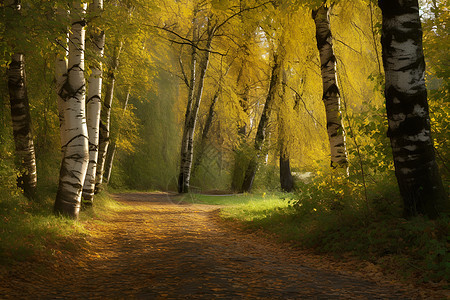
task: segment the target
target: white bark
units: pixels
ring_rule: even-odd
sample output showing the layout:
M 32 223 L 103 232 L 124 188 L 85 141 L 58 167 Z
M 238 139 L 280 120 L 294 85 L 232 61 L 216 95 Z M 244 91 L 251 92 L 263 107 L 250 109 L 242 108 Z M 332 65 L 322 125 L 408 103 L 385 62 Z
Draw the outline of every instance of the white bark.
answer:
M 105 37 L 104 33 L 97 29 L 93 29 L 91 48 L 99 62 L 91 68 L 92 72 L 88 81 L 88 93 L 86 105 L 87 121 L 87 125 L 89 137 L 89 162 L 88 166 L 82 194 L 84 201 L 83 203 L 87 205 L 91 205 L 93 200 L 95 187 L 96 172 L 98 156 L 99 134 L 99 128 L 101 104 L 102 71 L 102 64 L 100 60 L 103 56 Z M 102 5 L 103 5 L 102 1 L 96 0 L 92 4 L 93 6 L 92 11 L 95 13 L 100 13 L 103 8 Z
M 60 132 L 61 150 L 63 154 L 64 152 L 65 146 L 67 142 L 67 137 L 66 133 L 64 117 L 65 105 L 65 100 L 61 96 L 61 92 L 65 83 L 67 79 L 67 65 L 68 63 L 66 57 L 57 57 L 55 64 L 55 77 L 56 83 L 57 99 L 58 113 L 60 124 Z
M 430 122 L 425 81 L 425 61 L 422 46 L 422 33 L 417 0 L 380 0 L 379 5 L 382 11 L 383 18 L 382 25 L 382 37 L 383 63 L 385 71 L 385 90 L 386 106 L 389 129 L 388 134 L 391 140 L 392 152 L 394 160 L 395 172 L 404 204 L 404 215 L 408 217 L 420 214 L 426 215 L 431 218 L 436 218 L 440 212 L 449 208 L 448 196 L 442 183 L 435 157 Z
M 59 185 L 55 203 L 55 213 L 67 215 L 73 218 L 77 218 L 80 210 L 82 187 L 85 179 L 89 156 L 88 145 L 88 135 L 86 123 L 85 108 L 85 82 L 84 75 L 85 23 L 81 16 L 85 9 L 82 5 L 80 1 L 73 1 L 72 26 L 69 38 L 69 51 L 67 81 L 64 85 L 63 89 L 60 94 L 66 105 L 64 113 L 65 133 L 67 141 L 61 166 Z
M 65 145 L 66 145 L 68 140 L 67 137 L 64 118 L 64 112 L 66 108 L 65 101 L 63 93 L 65 84 L 67 80 L 68 60 L 67 62 L 68 52 L 68 48 L 69 34 L 67 29 L 64 39 L 60 42 L 60 46 L 64 48 L 64 51 L 59 51 L 56 56 L 55 67 L 55 76 L 57 99 L 58 114 L 60 123 L 60 137 L 62 157 L 64 156 Z M 65 19 L 69 17 L 69 12 L 64 9 L 58 9 L 57 14 L 56 12 L 57 21 L 64 22 L 64 18 Z
M 214 27 L 208 34 L 208 38 L 206 44 L 204 56 L 199 63 L 199 68 L 200 72 L 198 76 L 191 84 L 192 91 L 189 91 L 191 97 L 191 92 L 193 92 L 192 97 L 188 100 L 188 106 L 186 114 L 185 126 L 182 139 L 181 161 L 178 185 L 178 191 L 181 193 L 185 193 L 189 191 L 189 188 L 193 157 L 194 136 L 198 113 L 202 97 L 205 76 L 209 65 L 210 50 L 213 36 L 214 36 Z M 189 103 L 192 98 L 192 109 L 189 110 L 191 103 Z M 195 72 L 193 72 L 192 76 L 195 76 Z
M 30 199 L 34 198 L 36 189 L 37 182 L 36 163 L 30 112 L 27 89 L 24 54 L 16 52 L 11 57 L 11 61 L 8 67 L 7 73 L 8 81 L 8 88 L 10 99 L 11 117 L 13 128 L 13 132 L 15 147 L 15 158 L 18 171 L 17 186 L 23 189 L 25 195 Z M 5 5 L 10 7 L 11 11 L 6 12 L 11 13 L 13 18 L 12 22 L 7 21 L 4 25 L 7 30 L 15 27 L 18 23 L 22 21 L 20 1 L 6 1 Z M 13 45 L 15 51 L 20 51 L 24 49 L 17 49 L 17 45 Z
M 18 186 L 23 188 L 25 196 L 33 198 L 35 193 L 37 181 L 36 163 L 34 145 L 32 135 L 31 121 L 27 91 L 24 55 L 16 53 L 12 55 L 8 70 L 8 86 L 10 98 L 11 110 L 11 115 L 16 154 L 16 161 L 19 168 Z
M 114 51 L 112 67 L 108 75 L 107 76 L 109 81 L 106 86 L 105 96 L 101 110 L 99 130 L 99 138 L 98 159 L 96 171 L 95 186 L 95 193 L 99 192 L 102 188 L 103 182 L 103 177 L 105 166 L 106 156 L 110 142 L 110 118 L 112 102 L 114 97 L 115 81 L 115 72 L 117 71 L 119 63 L 119 59 L 123 44 L 124 43 L 120 42 L 118 47 Z
M 322 6 L 312 13 L 316 26 L 316 32 L 317 44 L 320 56 L 321 70 L 323 86 L 323 100 L 326 110 L 327 130 L 330 144 L 331 160 L 331 165 L 334 169 L 335 167 L 344 168 L 348 174 L 348 165 L 345 138 L 345 134 L 342 122 L 340 107 L 340 101 L 339 90 L 336 78 L 336 60 L 332 46 L 332 37 L 330 27 L 328 12 L 328 8 Z

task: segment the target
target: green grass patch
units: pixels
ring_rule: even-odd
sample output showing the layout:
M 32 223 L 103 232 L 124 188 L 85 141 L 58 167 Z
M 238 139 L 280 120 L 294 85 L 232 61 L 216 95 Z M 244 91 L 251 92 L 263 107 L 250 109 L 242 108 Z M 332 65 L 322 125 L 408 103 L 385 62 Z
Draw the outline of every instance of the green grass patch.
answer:
M 89 220 L 104 218 L 118 209 L 120 205 L 106 194 L 96 195 L 95 199 L 94 206 L 80 213 L 80 219 L 76 221 L 63 217 L 53 215 L 53 206 L 55 194 L 54 189 L 41 188 L 39 192 L 36 200 L 30 201 L 23 196 L 17 191 L 4 191 L 4 193 L 0 193 L 0 265 L 8 265 L 13 263 L 32 259 L 36 257 L 50 255 L 56 250 L 64 249 L 69 250 L 78 249 L 88 233 L 84 227 L 84 223 Z

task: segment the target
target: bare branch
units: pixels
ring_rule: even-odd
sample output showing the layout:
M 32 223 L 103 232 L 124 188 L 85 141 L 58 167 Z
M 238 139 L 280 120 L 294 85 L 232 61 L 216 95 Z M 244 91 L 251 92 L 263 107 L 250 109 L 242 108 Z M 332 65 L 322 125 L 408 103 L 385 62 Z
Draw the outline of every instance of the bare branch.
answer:
M 298 98 L 302 102 L 305 109 L 305 110 L 308 114 L 313 120 L 316 123 L 323 128 L 325 128 L 325 126 L 316 119 L 313 114 L 309 111 L 305 102 L 299 93 L 293 88 L 287 84 L 285 83 L 281 83 L 284 85 L 294 92 Z
M 248 11 L 256 9 L 264 6 L 272 2 L 273 1 L 268 1 L 254 7 L 251 7 L 240 10 L 237 12 L 233 14 L 224 20 L 223 22 L 216 26 L 215 31 L 217 31 L 221 27 L 227 23 L 233 18 L 237 16 L 246 11 Z
M 189 45 L 195 47 L 197 50 L 207 52 L 214 54 L 217 54 L 222 56 L 226 56 L 227 55 L 220 52 L 210 50 L 203 48 L 198 47 L 198 46 L 191 42 L 180 42 L 170 39 L 166 39 L 169 41 L 176 44 L 183 45 Z
M 360 52 L 349 46 L 349 45 L 342 41 L 338 39 L 333 39 L 336 41 L 342 44 L 350 49 L 355 52 L 359 54 L 360 56 L 361 54 L 361 52 Z
M 183 80 L 187 86 L 189 89 L 190 87 L 190 85 L 186 74 L 184 68 L 183 62 L 181 56 L 181 50 L 180 48 L 179 62 L 180 68 L 183 76 Z

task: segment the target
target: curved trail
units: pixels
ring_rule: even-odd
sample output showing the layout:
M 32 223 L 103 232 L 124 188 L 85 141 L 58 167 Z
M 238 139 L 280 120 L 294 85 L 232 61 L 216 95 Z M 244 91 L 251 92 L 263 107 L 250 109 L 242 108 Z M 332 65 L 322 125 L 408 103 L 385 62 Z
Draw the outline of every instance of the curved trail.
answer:
M 117 195 L 113 197 L 126 205 L 119 213 L 105 222 L 92 224 L 89 229 L 93 235 L 88 238 L 88 248 L 71 257 L 61 255 L 59 262 L 41 272 L 37 272 L 33 264 L 22 266 L 26 269 L 11 271 L 8 275 L 8 282 L 0 283 L 0 298 L 61 299 L 263 299 L 410 299 L 415 297 L 399 291 L 393 286 L 381 286 L 363 279 L 333 272 L 309 264 L 300 253 L 251 234 L 228 228 L 217 216 L 218 206 L 177 204 L 167 194 L 147 193 Z

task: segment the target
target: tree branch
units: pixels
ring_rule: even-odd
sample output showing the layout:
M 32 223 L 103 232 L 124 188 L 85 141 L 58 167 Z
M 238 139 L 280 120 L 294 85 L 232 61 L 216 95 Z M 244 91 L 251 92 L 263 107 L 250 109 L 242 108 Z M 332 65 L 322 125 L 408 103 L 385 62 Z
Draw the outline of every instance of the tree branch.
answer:
M 216 26 L 215 31 L 217 31 L 221 27 L 227 23 L 228 21 L 246 11 L 248 11 L 256 9 L 261 7 L 267 5 L 267 4 L 272 2 L 272 0 L 270 0 L 254 7 L 251 7 L 240 10 L 237 12 L 233 14 L 224 20 L 223 22 Z
M 293 88 L 287 84 L 285 83 L 281 83 L 284 85 L 294 92 L 296 95 L 301 101 L 302 102 L 305 109 L 308 114 L 313 120 L 316 123 L 323 128 L 325 128 L 325 126 L 318 121 L 308 109 L 306 104 L 305 102 L 299 93 Z

